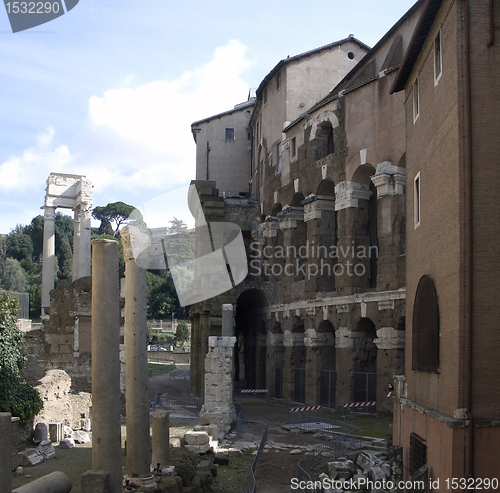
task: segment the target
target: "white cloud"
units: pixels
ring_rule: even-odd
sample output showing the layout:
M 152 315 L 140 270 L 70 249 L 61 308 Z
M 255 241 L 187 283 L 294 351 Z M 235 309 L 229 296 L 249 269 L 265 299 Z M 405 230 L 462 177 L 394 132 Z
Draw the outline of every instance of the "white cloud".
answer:
M 13 157 L 0 165 L 0 190 L 4 191 L 8 191 L 16 189 L 23 190 L 36 188 L 43 184 L 51 171 L 64 172 L 73 158 L 67 146 L 63 145 L 55 146 L 54 141 L 55 132 L 53 128 L 49 127 L 37 137 L 36 145 L 25 150 L 22 155 Z
M 89 101 L 89 117 L 95 131 L 107 130 L 119 141 L 127 140 L 129 146 L 136 146 L 136 152 L 141 155 L 134 159 L 123 159 L 118 163 L 107 163 L 107 172 L 112 174 L 122 185 L 158 189 L 166 186 L 171 187 L 184 183 L 195 176 L 195 147 L 189 125 L 194 121 L 231 108 L 243 100 L 248 92 L 248 85 L 241 77 L 241 72 L 251 64 L 245 57 L 246 47 L 234 39 L 226 45 L 217 49 L 208 63 L 197 69 L 184 72 L 178 79 L 154 81 L 135 88 L 128 87 L 106 91 L 102 97 L 92 96 Z

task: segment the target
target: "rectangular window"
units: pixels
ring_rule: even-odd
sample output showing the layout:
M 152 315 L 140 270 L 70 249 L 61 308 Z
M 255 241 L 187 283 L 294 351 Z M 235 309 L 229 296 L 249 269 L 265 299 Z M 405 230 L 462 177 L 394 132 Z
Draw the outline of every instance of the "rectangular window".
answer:
M 420 171 L 416 176 L 414 180 L 414 227 L 417 228 L 420 224 L 421 209 L 420 204 L 421 200 L 420 199 L 421 194 Z
M 414 124 L 417 119 L 419 115 L 420 109 L 419 87 L 419 79 L 417 78 L 414 83 L 413 88 L 413 118 Z
M 225 128 L 225 140 L 228 141 L 234 141 L 235 139 L 235 135 L 234 128 Z
M 305 369 L 301 368 L 294 368 L 293 371 L 293 376 L 294 384 L 293 391 L 292 400 L 299 403 L 305 403 Z
M 442 74 L 442 55 L 441 36 L 441 32 L 439 31 L 435 39 L 434 46 L 434 82 L 436 86 Z
M 411 477 L 422 467 L 427 464 L 427 447 L 424 439 L 415 433 L 411 433 L 410 436 L 409 466 L 409 473 Z
M 282 146 L 280 142 L 278 145 L 277 143 L 277 171 L 280 172 L 282 168 Z
M 281 73 L 279 70 L 276 76 L 276 90 L 279 90 L 281 86 Z
M 296 139 L 294 136 L 291 141 L 291 156 L 294 157 L 295 157 L 296 153 Z

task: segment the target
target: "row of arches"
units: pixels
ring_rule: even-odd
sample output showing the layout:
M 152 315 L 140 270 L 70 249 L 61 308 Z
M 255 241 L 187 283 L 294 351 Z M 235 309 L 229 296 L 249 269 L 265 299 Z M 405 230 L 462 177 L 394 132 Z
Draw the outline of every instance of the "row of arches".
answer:
M 354 344 L 343 347 L 335 347 L 335 328 L 330 320 L 324 320 L 318 324 L 313 333 L 305 328 L 305 322 L 300 316 L 294 316 L 289 326 L 289 330 L 284 330 L 280 322 L 263 317 L 262 310 L 268 305 L 265 296 L 258 289 L 252 289 L 245 292 L 238 298 L 235 317 L 235 333 L 237 340 L 235 355 L 235 388 L 267 388 L 272 397 L 282 399 L 287 402 L 312 403 L 333 407 L 339 402 L 377 400 L 377 347 L 374 341 L 377 336 L 375 326 L 370 318 L 361 318 L 353 330 L 355 337 Z

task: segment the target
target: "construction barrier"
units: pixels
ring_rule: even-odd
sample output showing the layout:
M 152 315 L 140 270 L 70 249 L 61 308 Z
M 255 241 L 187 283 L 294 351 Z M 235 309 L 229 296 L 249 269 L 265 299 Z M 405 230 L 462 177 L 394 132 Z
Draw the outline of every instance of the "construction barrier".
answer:
M 343 409 L 342 418 L 351 417 L 358 415 L 368 415 L 377 416 L 377 403 L 374 401 L 370 401 L 366 402 L 359 402 L 347 403 L 343 405 Z

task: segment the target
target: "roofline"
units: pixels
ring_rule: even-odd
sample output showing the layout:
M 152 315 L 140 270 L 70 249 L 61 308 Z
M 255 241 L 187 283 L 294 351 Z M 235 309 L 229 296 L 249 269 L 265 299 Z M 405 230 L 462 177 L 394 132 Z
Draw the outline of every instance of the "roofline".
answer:
M 390 90 L 391 94 L 404 90 L 407 82 L 423 46 L 432 26 L 443 0 L 425 0 L 425 2 L 422 13 L 419 19 L 406 51 L 397 76 Z
M 334 42 L 294 56 L 281 60 L 264 78 L 260 84 L 256 91 L 257 100 L 261 99 L 262 92 L 264 88 L 267 84 L 272 78 L 282 67 L 290 62 L 299 60 L 301 58 L 309 56 L 334 47 L 339 46 L 345 43 L 349 42 L 353 42 L 357 44 L 361 47 L 369 51 L 370 47 L 353 36 L 348 37 Z
M 304 119 L 307 114 L 310 114 L 317 109 L 338 98 L 339 88 L 349 80 L 365 63 L 370 61 L 370 57 L 378 50 L 397 29 L 404 22 L 427 0 L 418 0 L 384 35 L 365 55 L 344 77 L 326 96 L 317 102 L 310 108 L 293 121 L 285 128 L 283 129 L 284 133 L 294 126 L 299 122 Z
M 347 82 L 359 69 L 363 64 L 370 61 L 370 56 L 374 54 L 387 40 L 400 26 L 403 23 L 427 0 L 418 0 L 384 35 L 364 57 L 355 65 L 337 85 L 333 88 L 331 92 L 338 92 L 341 86 Z
M 207 122 L 214 119 L 222 117 L 251 106 L 255 105 L 256 100 L 253 98 L 246 102 L 235 105 L 232 109 L 200 120 L 196 121 L 191 124 L 191 127 L 203 123 Z

